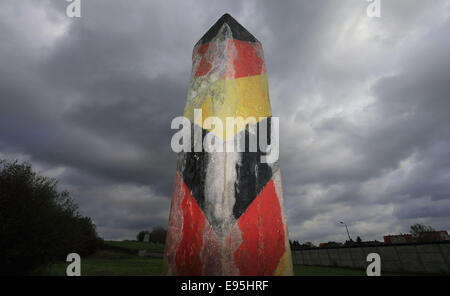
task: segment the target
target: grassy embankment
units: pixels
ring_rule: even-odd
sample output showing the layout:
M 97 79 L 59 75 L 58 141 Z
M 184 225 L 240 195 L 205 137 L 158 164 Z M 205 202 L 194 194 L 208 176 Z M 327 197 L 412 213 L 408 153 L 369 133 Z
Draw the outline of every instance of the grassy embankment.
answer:
M 162 274 L 163 262 L 162 258 L 142 257 L 137 256 L 138 250 L 145 250 L 151 253 L 163 253 L 164 245 L 160 244 L 145 243 L 134 241 L 106 241 L 105 243 L 108 248 L 97 252 L 96 253 L 81 260 L 81 274 L 87 276 L 103 275 L 108 276 L 122 275 L 125 276 L 149 276 Z M 293 267 L 295 276 L 365 276 L 366 271 L 334 267 L 299 266 L 297 265 Z M 63 262 L 59 262 L 43 268 L 35 272 L 36 275 L 66 276 L 66 268 L 69 263 Z

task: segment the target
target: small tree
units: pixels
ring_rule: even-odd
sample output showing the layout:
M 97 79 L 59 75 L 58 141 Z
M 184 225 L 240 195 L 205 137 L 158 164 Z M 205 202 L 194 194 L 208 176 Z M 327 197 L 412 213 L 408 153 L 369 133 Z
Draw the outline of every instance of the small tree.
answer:
M 436 230 L 430 226 L 428 226 L 421 224 L 416 224 L 411 226 L 411 228 L 410 232 L 416 239 L 416 241 L 421 242 L 431 242 L 436 240 L 435 234 L 434 236 L 432 232 Z
M 165 243 L 167 234 L 167 230 L 160 226 L 158 227 L 153 228 L 150 234 L 150 242 L 163 244 Z
M 307 242 L 303 244 L 302 247 L 308 249 L 317 247 L 311 242 Z
M 143 242 L 144 240 L 144 238 L 146 234 L 150 235 L 150 232 L 146 230 L 143 230 L 139 232 L 137 236 L 137 240 L 140 242 Z
M 360 236 L 357 236 L 356 242 L 357 244 L 361 244 L 362 242 L 362 238 L 361 240 Z
M 346 240 L 344 244 L 346 246 L 350 246 L 355 245 L 355 243 L 351 238 L 350 240 Z
M 332 241 L 330 241 L 322 245 L 322 247 L 341 247 L 342 245 L 340 243 Z
M 424 233 L 431 232 L 435 231 L 435 229 L 430 226 L 428 226 L 421 224 L 416 224 L 411 226 L 410 227 L 410 231 L 411 235 L 417 238 L 423 235 Z

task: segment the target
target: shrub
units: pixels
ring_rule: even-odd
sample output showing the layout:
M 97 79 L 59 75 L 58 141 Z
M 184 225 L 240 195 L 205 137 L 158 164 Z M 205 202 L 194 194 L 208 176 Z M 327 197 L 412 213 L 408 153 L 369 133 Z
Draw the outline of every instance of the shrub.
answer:
M 146 234 L 148 234 L 149 236 L 150 232 L 149 231 L 143 230 L 144 231 L 140 231 L 137 236 L 137 240 L 140 242 L 143 242 Z
M 68 253 L 74 252 L 84 255 L 91 253 L 101 245 L 102 241 L 97 235 L 95 227 L 90 218 L 81 216 L 75 204 L 67 191 L 58 192 L 56 186 L 58 181 L 36 174 L 29 163 L 24 163 L 0 161 L 0 274 L 26 274 L 38 267 L 54 260 L 64 259 Z

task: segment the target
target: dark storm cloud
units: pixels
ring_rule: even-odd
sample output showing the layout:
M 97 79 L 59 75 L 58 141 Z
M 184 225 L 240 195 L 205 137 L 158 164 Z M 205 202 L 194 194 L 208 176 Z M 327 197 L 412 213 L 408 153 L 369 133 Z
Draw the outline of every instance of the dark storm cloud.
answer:
M 447 35 L 450 28 L 448 1 L 383 1 L 381 20 L 365 17 L 366 1 L 251 1 L 227 3 L 216 1 L 151 2 L 147 1 L 82 1 L 82 19 L 70 19 L 65 16 L 66 1 L 5 1 L 0 4 L 0 35 L 5 42 L 0 43 L 0 157 L 28 159 L 43 173 L 59 179 L 61 188 L 69 189 L 85 214 L 91 216 L 105 238 L 132 238 L 138 230 L 166 224 L 175 170 L 175 155 L 170 148 L 170 120 L 183 113 L 190 73 L 192 46 L 224 12 L 230 13 L 263 43 L 268 71 L 273 114 L 281 118 L 281 168 L 286 209 L 291 237 L 305 241 L 343 240 L 345 233 L 338 221 L 344 219 L 351 227 L 351 232 L 366 239 L 379 238 L 384 234 L 407 231 L 408 226 L 418 221 L 432 224 L 437 228 L 448 228 L 450 200 L 450 115 L 449 61 L 450 41 Z
M 100 231 L 113 238 L 132 235 L 137 229 L 167 224 L 167 213 L 175 169 L 175 157 L 170 148 L 170 121 L 183 113 L 190 72 L 192 46 L 221 12 L 201 12 L 206 14 L 192 21 L 181 4 L 172 3 L 164 7 L 144 1 L 129 5 L 122 1 L 100 1 L 83 3 L 83 19 L 71 20 L 65 17 L 66 2 L 48 1 L 15 4 L 6 2 L 2 7 L 5 14 L 1 34 L 10 43 L 2 45 L 2 78 L 0 92 L 2 100 L 0 134 L 0 146 L 7 157 L 18 152 L 25 158 L 29 159 L 45 172 L 50 173 L 52 167 L 63 168 L 54 176 L 61 180 L 60 186 L 69 188 L 83 211 L 95 220 Z M 41 21 L 41 29 L 31 24 L 35 20 Z M 119 187 L 122 198 L 113 198 Z M 59 32 L 52 32 L 54 23 L 58 25 Z M 38 30 L 39 37 L 31 36 L 33 30 Z M 139 190 L 145 185 L 150 185 L 151 190 Z M 146 195 L 147 200 L 135 200 L 140 196 Z M 156 195 L 162 202 L 155 202 Z M 49 32 L 41 32 L 44 27 Z

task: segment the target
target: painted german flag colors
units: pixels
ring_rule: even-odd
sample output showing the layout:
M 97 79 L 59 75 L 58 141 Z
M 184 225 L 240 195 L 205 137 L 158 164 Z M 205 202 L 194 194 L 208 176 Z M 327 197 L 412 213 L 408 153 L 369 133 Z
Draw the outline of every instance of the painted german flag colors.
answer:
M 182 152 L 178 154 L 177 170 L 169 220 L 168 234 L 165 252 L 165 273 L 173 275 L 292 275 L 292 264 L 286 220 L 283 207 L 283 196 L 278 161 L 266 164 L 260 160 L 265 153 L 258 148 L 253 153 L 247 149 L 242 152 L 195 152 L 193 142 L 191 152 Z M 192 130 L 199 129 L 203 138 L 209 135 L 221 140 L 224 145 L 241 137 L 248 143 L 250 133 L 259 132 L 262 124 L 270 127 L 272 122 L 266 70 L 262 47 L 258 40 L 229 15 L 225 13 L 194 46 L 191 78 L 184 115 L 192 122 Z M 225 122 L 227 117 L 256 118 L 256 122 L 237 126 L 230 132 L 215 128 L 204 128 L 204 120 L 212 115 Z M 195 116 L 195 109 L 201 109 L 201 119 Z

